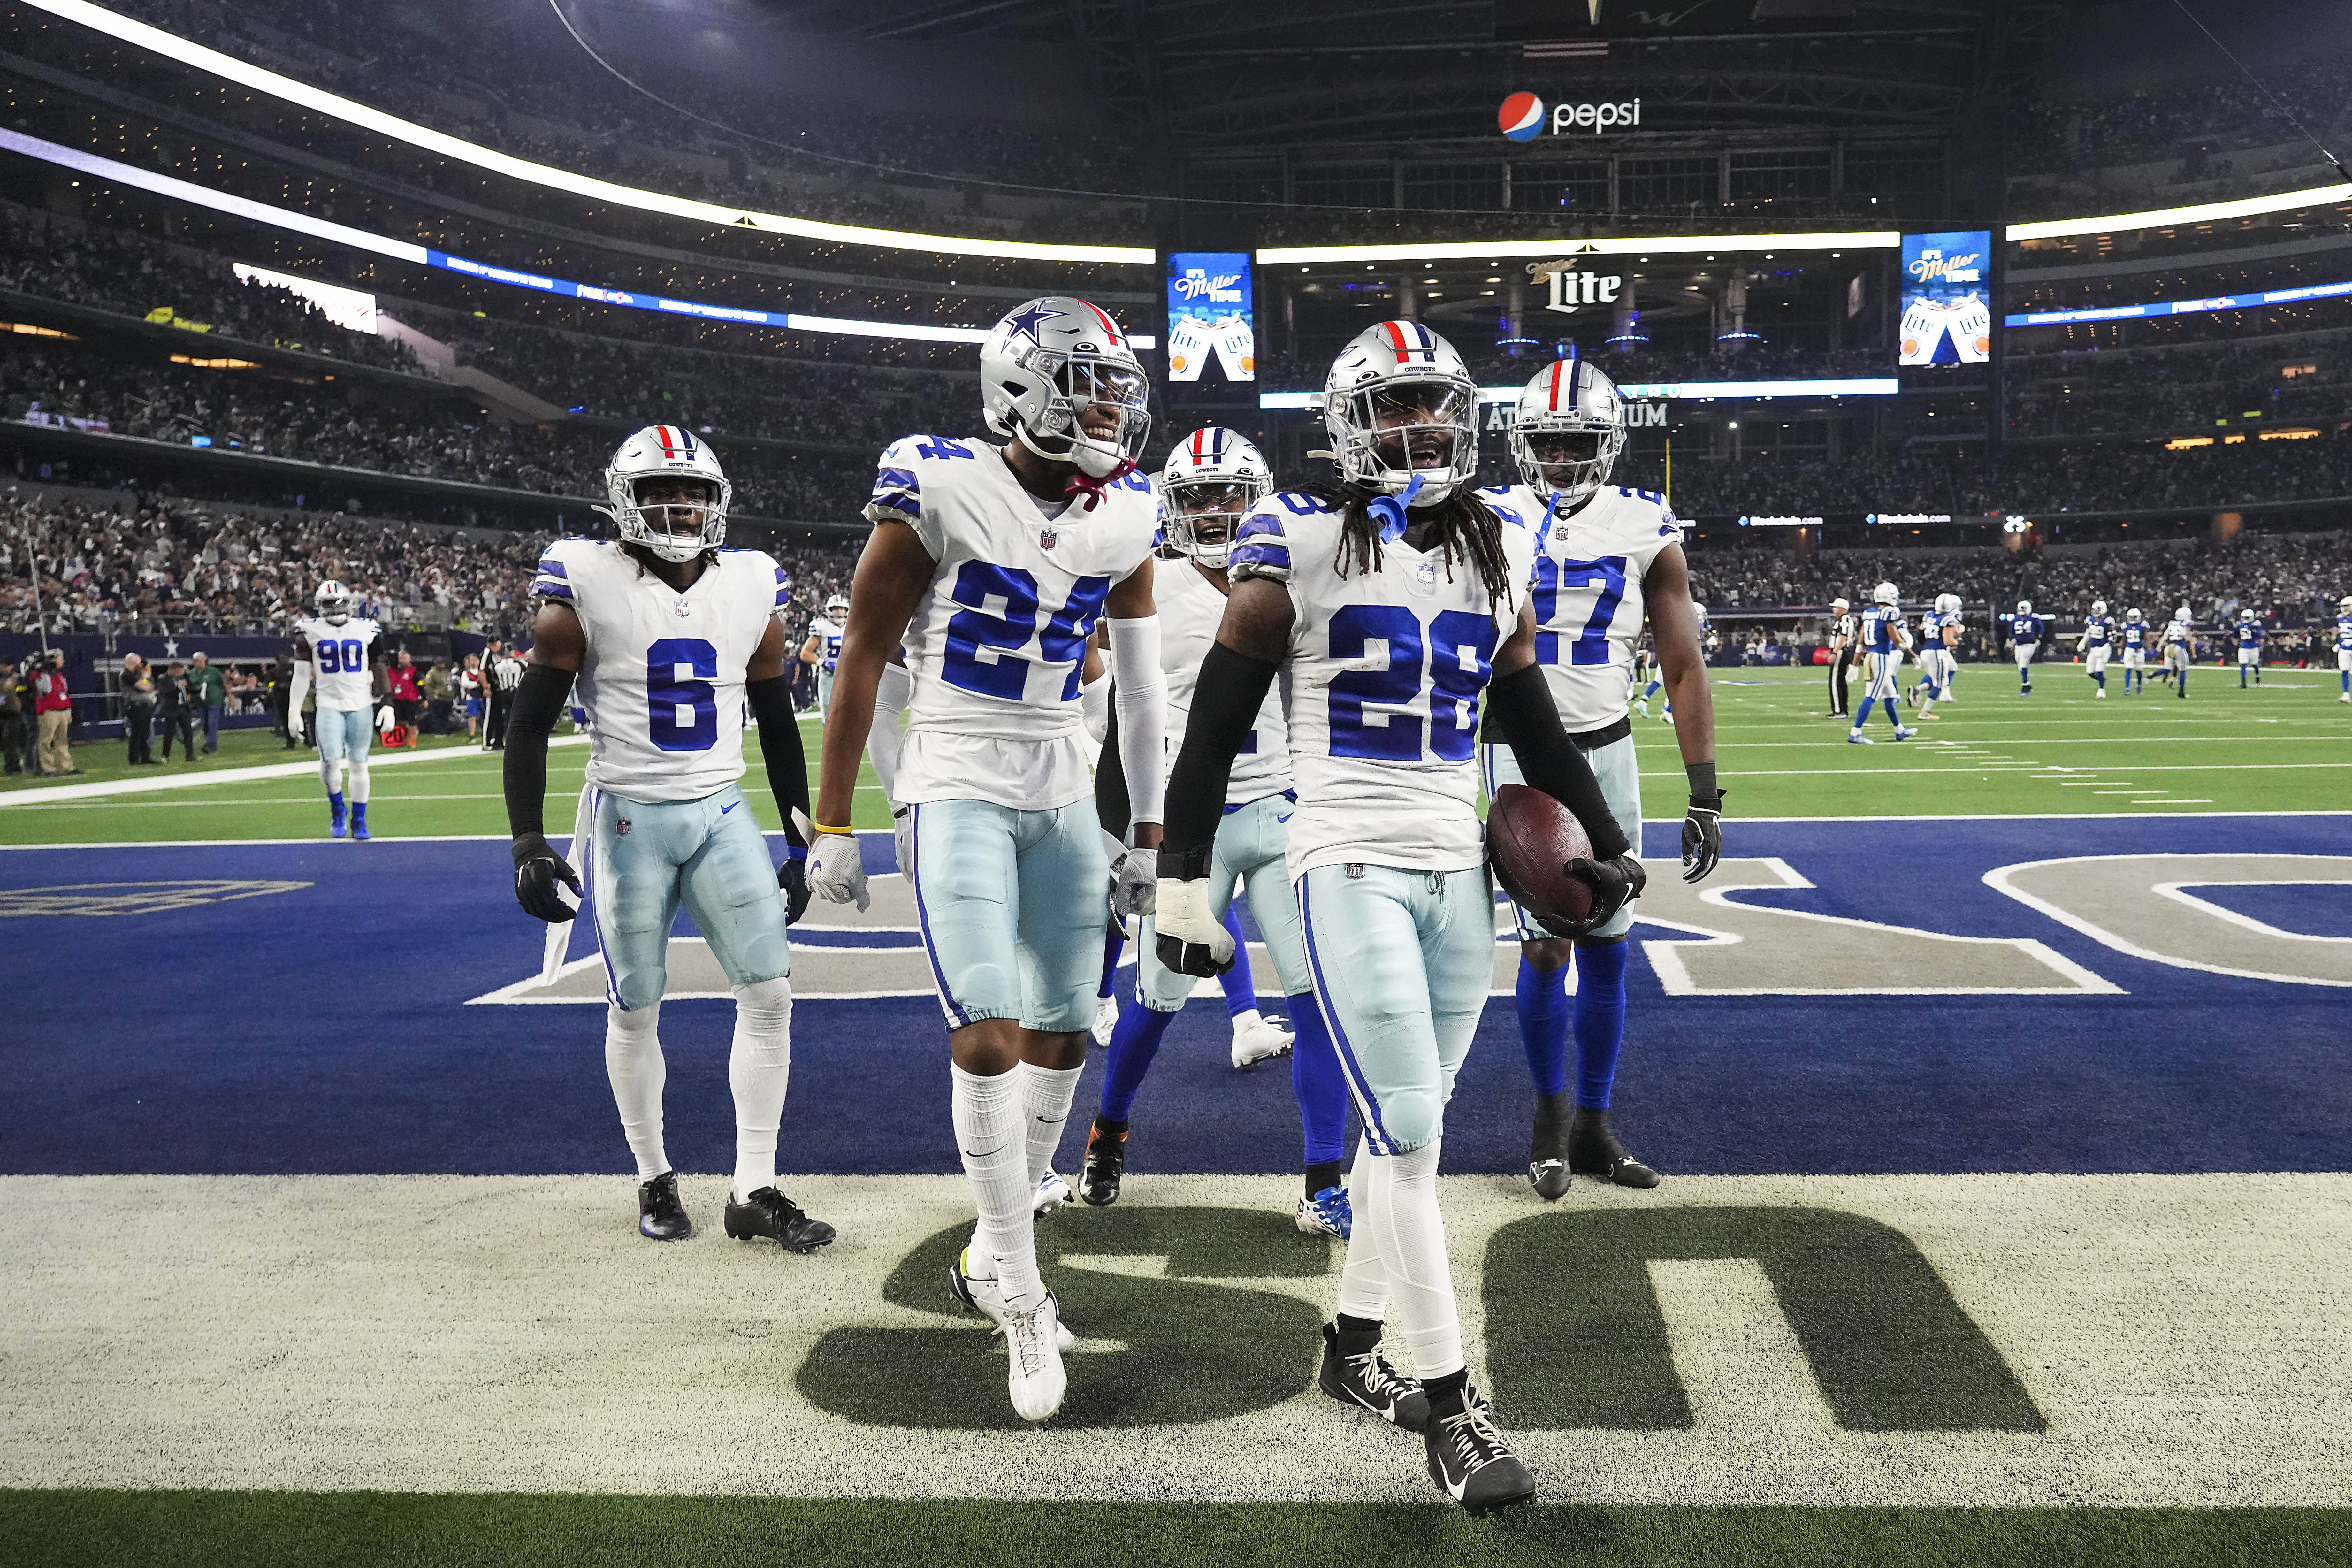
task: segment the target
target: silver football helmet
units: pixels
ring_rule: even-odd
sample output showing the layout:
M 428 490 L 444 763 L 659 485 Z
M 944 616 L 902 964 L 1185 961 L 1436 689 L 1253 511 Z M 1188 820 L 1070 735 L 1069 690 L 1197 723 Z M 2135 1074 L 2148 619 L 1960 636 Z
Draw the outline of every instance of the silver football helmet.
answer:
M 838 624 L 850 609 L 850 602 L 846 596 L 836 594 L 828 598 L 824 607 L 826 617 Z
M 1402 499 L 1412 507 L 1434 506 L 1475 480 L 1477 467 L 1477 385 L 1453 345 L 1417 321 L 1392 320 L 1365 330 L 1344 347 L 1327 375 L 1323 414 L 1343 479 L 1350 485 Z
M 1604 485 L 1626 440 L 1623 403 L 1613 382 L 1588 361 L 1558 361 L 1538 373 L 1521 393 L 1508 445 L 1523 482 L 1534 492 L 1570 508 L 1580 505 Z
M 1224 568 L 1244 515 L 1274 489 L 1270 468 L 1254 444 L 1233 430 L 1213 426 L 1193 432 L 1172 449 L 1159 479 L 1164 509 L 1163 531 L 1168 543 L 1212 570 Z
M 1121 330 L 1108 315 L 1091 303 L 1067 296 L 1034 300 L 999 320 L 982 345 L 982 412 L 991 431 L 1014 440 L 1048 460 L 1071 462 L 1091 479 L 1108 479 L 1131 467 L 1142 450 L 1150 425 L 1148 376 Z M 1111 435 L 1097 436 L 1084 427 L 1089 410 L 1112 409 L 1118 422 Z
M 723 544 L 731 487 L 711 448 L 682 426 L 655 426 L 639 430 L 622 443 L 603 475 L 609 503 L 593 509 L 614 520 L 623 542 L 646 548 L 665 561 L 685 562 Z M 709 487 L 706 500 L 642 502 L 638 490 L 644 482 L 664 479 L 698 480 Z
M 352 596 L 350 590 L 340 580 L 329 579 L 320 583 L 313 596 L 314 607 L 321 619 L 331 626 L 342 626 L 350 617 Z

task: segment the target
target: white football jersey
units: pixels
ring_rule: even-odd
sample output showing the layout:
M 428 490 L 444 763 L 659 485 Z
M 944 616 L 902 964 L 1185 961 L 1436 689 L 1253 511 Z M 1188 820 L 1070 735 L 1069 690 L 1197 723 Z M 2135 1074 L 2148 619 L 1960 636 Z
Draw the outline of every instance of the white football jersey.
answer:
M 740 779 L 745 771 L 742 742 L 747 664 L 787 596 L 786 574 L 772 557 L 761 552 L 724 550 L 682 595 L 614 542 L 567 537 L 548 545 L 532 583 L 533 594 L 571 605 L 582 625 L 587 647 L 572 698 L 593 724 L 588 782 L 630 800 L 647 804 L 705 798 Z
M 1227 597 L 1189 560 L 1163 561 L 1154 576 L 1155 599 L 1161 630 L 1161 660 L 1166 680 L 1168 716 L 1163 734 L 1167 765 L 1171 767 L 1184 738 L 1198 676 L 1223 616 Z M 1286 728 L 1277 692 L 1270 690 L 1233 765 L 1228 786 L 1227 804 L 1241 805 L 1291 788 Z
M 807 635 L 818 638 L 817 667 L 829 673 L 835 669 L 845 632 L 843 626 L 820 616 L 810 624 Z
M 1466 870 L 1484 862 L 1484 826 L 1478 816 L 1477 715 L 1496 652 L 1516 626 L 1532 570 L 1533 535 L 1514 515 L 1502 521 L 1507 579 L 1494 600 L 1471 561 L 1416 551 L 1400 540 L 1384 546 L 1379 571 L 1339 570 L 1339 515 L 1325 501 L 1298 492 L 1276 492 L 1244 518 L 1230 563 L 1236 579 L 1258 575 L 1286 584 L 1295 614 L 1281 685 L 1298 805 L 1289 823 L 1287 870 L 1293 879 L 1321 865 L 1365 863 L 1426 871 Z
M 315 677 L 314 688 L 319 710 L 363 712 L 375 707 L 371 661 L 381 635 L 379 624 L 371 618 L 349 617 L 340 626 L 315 616 L 296 621 L 296 631 L 309 641 Z
M 1681 540 L 1682 531 L 1664 498 L 1653 492 L 1604 486 L 1571 514 L 1559 515 L 1526 486 L 1507 486 L 1478 492 L 1500 513 L 1523 520 L 1536 548 L 1530 593 L 1538 626 L 1535 651 L 1567 731 L 1580 735 L 1626 717 L 1634 649 L 1644 626 L 1643 577 L 1662 549 Z
M 1080 696 L 1086 647 L 1111 589 L 1150 558 L 1160 511 L 1150 477 L 1135 471 L 1109 484 L 1092 510 L 1081 500 L 1046 507 L 1023 489 L 1000 449 L 982 442 L 909 435 L 883 453 L 867 518 L 911 524 L 939 568 L 909 622 L 903 647 L 913 683 L 898 784 L 899 804 L 957 799 L 981 799 L 1018 810 L 1053 810 L 1092 794 Z

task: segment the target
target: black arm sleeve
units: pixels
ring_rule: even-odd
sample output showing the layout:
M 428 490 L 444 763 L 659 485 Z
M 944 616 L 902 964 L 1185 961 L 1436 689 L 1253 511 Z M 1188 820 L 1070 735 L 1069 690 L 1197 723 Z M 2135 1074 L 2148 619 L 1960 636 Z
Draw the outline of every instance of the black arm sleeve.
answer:
M 1125 842 L 1131 822 L 1131 805 L 1118 747 L 1118 717 L 1115 700 L 1108 710 L 1106 730 L 1095 776 L 1095 801 L 1101 830 Z
M 503 786 L 511 835 L 519 838 L 528 834 L 544 835 L 544 800 L 547 776 L 546 759 L 549 739 L 576 678 L 573 673 L 544 666 L 529 666 L 514 695 L 506 733 Z
M 783 831 L 791 847 L 805 849 L 807 842 L 798 822 L 812 812 L 804 748 L 791 700 L 789 677 L 782 675 L 746 684 L 746 699 L 756 723 L 770 786 L 783 821 Z
M 1196 680 L 1184 739 L 1167 784 L 1162 854 L 1185 854 L 1212 845 L 1225 805 L 1232 764 L 1251 731 L 1277 671 L 1276 664 L 1256 660 L 1219 643 L 1212 645 Z
M 1590 765 L 1567 735 L 1540 668 L 1531 664 L 1492 681 L 1487 689 L 1491 712 L 1503 738 L 1511 745 L 1522 774 L 1531 785 L 1560 801 L 1583 826 L 1598 859 L 1612 859 L 1630 851 L 1631 845 L 1612 816 Z

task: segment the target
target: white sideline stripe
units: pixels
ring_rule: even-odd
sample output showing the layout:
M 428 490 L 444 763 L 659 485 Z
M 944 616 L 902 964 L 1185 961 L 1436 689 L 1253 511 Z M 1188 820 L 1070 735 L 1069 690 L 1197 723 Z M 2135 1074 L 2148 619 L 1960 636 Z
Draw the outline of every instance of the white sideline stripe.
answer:
M 0 795 L 0 808 L 34 804 L 58 804 L 134 794 L 145 794 L 279 779 L 319 778 L 320 765 L 315 757 L 310 761 L 241 767 L 197 775 L 144 777 L 49 787 L 31 786 Z M 382 754 L 372 750 L 369 760 L 371 774 L 379 768 L 460 760 L 445 751 Z M 551 738 L 551 747 L 587 745 L 590 736 Z
M 224 806 L 287 805 L 310 804 L 302 796 L 277 796 L 197 800 L 179 803 L 181 809 L 196 809 Z M 404 794 L 394 792 L 375 792 L 369 804 L 422 800 L 503 799 L 503 792 L 489 792 Z M 134 806 L 144 803 L 115 800 L 57 802 L 43 800 L 25 804 L 58 809 L 101 809 Z M 862 784 L 855 787 L 857 793 L 881 793 L 881 786 Z
M 736 1495 L 1428 1501 L 1422 1455 L 1308 1388 L 1265 1411 L 1195 1425 L 994 1434 L 862 1426 L 806 1402 L 793 1374 L 822 1333 L 845 1325 L 965 1330 L 971 1354 L 1003 1365 L 982 1322 L 887 1305 L 881 1285 L 918 1240 L 971 1220 L 964 1177 L 788 1177 L 792 1195 L 841 1231 L 836 1244 L 806 1259 L 729 1242 L 713 1223 L 689 1241 L 656 1247 L 633 1233 L 634 1175 L 588 1176 L 12 1177 L 0 1180 L 0 1313 L 12 1327 L 0 1370 L 0 1485 Z M 1515 1178 L 1440 1178 L 1468 1359 L 1487 1364 L 1483 1264 L 1494 1231 L 1536 1214 L 1793 1205 L 1857 1213 L 1915 1242 L 2047 1418 L 2047 1432 L 1863 1432 L 1830 1426 L 1771 1296 L 1743 1265 L 1663 1271 L 1668 1348 L 1695 1409 L 1686 1430 L 1507 1430 L 1534 1471 L 1584 1503 L 1791 1506 L 2340 1506 L 2352 1470 L 2352 1298 L 2317 1260 L 2352 1253 L 2352 1177 L 2343 1174 L 1679 1177 L 1647 1195 L 1580 1183 L 1548 1211 Z M 1121 1202 L 1290 1211 L 1297 1178 L 1143 1175 Z M 1079 1335 L 1102 1274 L 1154 1275 L 1154 1259 L 1072 1259 L 1054 1271 Z M 1322 1278 L 1221 1282 L 1330 1309 L 1341 1248 Z M 714 1222 L 726 1177 L 688 1173 L 682 1194 L 697 1218 Z M 1070 1210 L 1049 1224 L 1084 1227 L 1091 1211 Z

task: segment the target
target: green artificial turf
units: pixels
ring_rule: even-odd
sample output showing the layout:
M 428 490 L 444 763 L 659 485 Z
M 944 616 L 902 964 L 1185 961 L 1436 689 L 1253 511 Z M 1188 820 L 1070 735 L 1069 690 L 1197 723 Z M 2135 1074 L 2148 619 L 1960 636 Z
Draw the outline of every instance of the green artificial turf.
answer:
M 1719 770 L 1730 817 L 1980 816 L 2175 811 L 2211 813 L 2352 809 L 2352 708 L 2338 703 L 2333 672 L 2272 669 L 2263 687 L 2238 690 L 2233 671 L 2197 669 L 2186 700 L 2153 681 L 2145 694 L 2124 697 L 2115 672 L 2105 701 L 2074 666 L 2039 667 L 2033 696 L 2021 699 L 2009 667 L 1963 666 L 1953 701 L 1919 724 L 1919 739 L 1896 744 L 1884 718 L 1872 715 L 1870 747 L 1847 744 L 1844 722 L 1823 717 L 1827 690 L 1821 672 L 1715 671 Z M 131 776 L 200 776 L 238 766 L 307 762 L 299 774 L 54 805 L 0 807 L 0 844 L 249 839 L 324 835 L 326 816 L 310 752 L 288 752 L 266 731 L 225 734 L 217 759 L 131 771 L 119 741 L 75 747 L 84 779 L 0 782 L 0 801 L 26 792 Z M 446 740 L 429 744 L 431 758 L 374 770 L 370 826 L 379 837 L 506 834 L 498 756 Z M 1634 719 L 1647 816 L 1669 821 L 1681 816 L 1687 791 L 1672 725 Z M 550 754 L 550 828 L 563 831 L 585 767 L 585 748 L 557 746 Z M 887 808 L 868 766 L 862 773 L 855 822 L 865 828 L 887 826 Z M 760 774 L 757 736 L 747 734 L 748 795 L 764 826 L 779 826 Z M 813 775 L 821 725 L 803 720 Z
M 599 1565 L 711 1564 L 968 1568 L 995 1563 L 1089 1564 L 1089 1568 L 1267 1564 L 1267 1568 L 1487 1568 L 1653 1565 L 1656 1568 L 2313 1568 L 2352 1561 L 2352 1512 L 2330 1510 L 1852 1509 L 1538 1506 L 1474 1521 L 1448 1505 L 991 1502 L 496 1494 L 70 1491 L 0 1492 L 0 1564 L 276 1568 L 425 1564 Z

